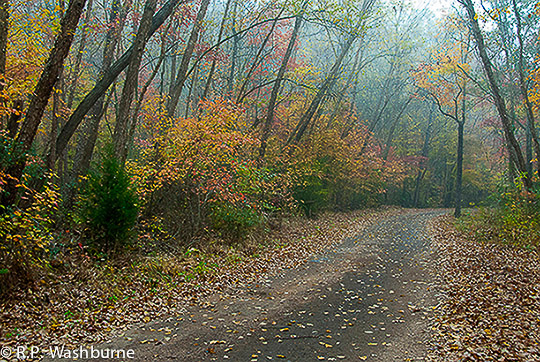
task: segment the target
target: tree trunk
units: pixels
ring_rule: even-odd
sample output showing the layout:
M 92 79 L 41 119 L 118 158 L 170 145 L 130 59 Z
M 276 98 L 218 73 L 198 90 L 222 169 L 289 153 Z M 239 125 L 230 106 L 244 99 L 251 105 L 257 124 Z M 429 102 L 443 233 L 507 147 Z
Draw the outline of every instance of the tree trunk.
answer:
M 526 130 L 526 138 L 525 153 L 527 170 L 528 174 L 532 176 L 533 174 L 533 152 L 532 147 L 533 149 L 533 143 L 531 131 L 528 121 L 528 124 Z
M 454 183 L 452 177 L 453 169 L 449 167 L 449 166 L 446 159 L 443 161 L 445 162 L 444 173 L 445 177 L 444 178 L 444 196 L 443 207 L 446 208 L 450 208 L 452 204 L 453 194 L 453 187 Z
M 413 207 L 417 208 L 419 203 L 420 187 L 421 182 L 425 174 L 427 167 L 427 160 L 429 153 L 429 144 L 431 135 L 431 131 L 433 120 L 434 104 L 430 111 L 428 125 L 426 131 L 424 142 L 422 150 L 423 163 L 420 170 L 418 170 L 417 177 L 415 183 L 415 189 L 413 199 Z
M 152 18 L 156 8 L 157 0 L 147 0 L 145 4 L 144 10 L 133 45 L 134 52 L 131 55 L 119 105 L 119 110 L 116 119 L 116 123 L 114 133 L 115 154 L 122 165 L 127 157 L 127 150 L 129 130 L 130 109 L 138 86 L 138 82 L 139 70 L 145 48 L 149 38 L 149 31 L 151 26 Z
M 53 94 L 53 103 L 51 119 L 51 128 L 49 136 L 48 147 L 49 151 L 46 158 L 46 168 L 50 170 L 54 169 L 55 160 L 56 160 L 54 152 L 55 150 L 55 142 L 58 134 L 58 130 L 60 125 L 62 105 L 62 99 L 61 95 L 64 89 L 64 83 L 62 74 L 61 74 L 56 86 L 54 87 Z
M 276 81 L 273 86 L 267 110 L 267 114 L 263 125 L 259 150 L 259 162 L 263 161 L 265 154 L 268 140 L 273 122 L 276 104 L 282 80 L 284 76 L 296 42 L 303 20 L 304 13 L 307 2 L 306 2 L 301 12 L 296 18 L 294 28 L 281 64 L 280 68 L 278 72 Z
M 70 83 L 70 87 L 68 95 L 66 102 L 66 108 L 70 110 L 71 109 L 77 88 L 80 75 L 80 69 L 82 62 L 84 51 L 86 46 L 86 42 L 88 37 L 88 28 L 92 15 L 93 0 L 88 0 L 81 37 L 79 44 L 73 69 L 68 79 Z
M 22 117 L 23 107 L 23 101 L 19 99 L 13 100 L 13 108 L 15 111 L 10 113 L 7 120 L 7 136 L 12 139 L 15 138 L 18 130 L 19 122 Z
M 201 5 L 199 10 L 185 50 L 177 74 L 167 107 L 167 113 L 169 117 L 174 117 L 181 93 L 187 78 L 187 73 L 188 69 L 196 43 L 200 33 L 210 0 L 202 0 Z
M 400 91 L 402 87 L 391 87 L 390 84 L 395 77 L 394 75 L 396 59 L 397 55 L 391 60 L 391 65 L 382 88 L 382 95 L 379 99 L 376 108 L 375 107 L 372 121 L 368 124 L 368 132 L 365 138 L 360 152 L 363 153 L 367 147 L 372 135 L 382 118 L 386 109 L 394 95 Z M 388 93 L 390 89 L 392 89 L 392 93 Z
M 391 126 L 386 142 L 385 148 L 383 152 L 383 158 L 385 161 L 387 160 L 391 145 L 394 133 L 401 118 L 403 114 L 412 100 L 414 98 L 410 97 L 409 98 L 405 103 L 404 103 L 394 121 Z
M 111 66 L 108 70 L 95 85 L 93 89 L 88 93 L 78 106 L 60 132 L 56 144 L 56 156 L 58 157 L 63 151 L 76 130 L 86 115 L 97 101 L 105 94 L 107 90 L 116 79 L 121 72 L 128 66 L 131 54 L 134 48 L 132 46 L 116 61 Z M 178 4 L 186 2 L 191 0 L 169 0 L 156 14 L 152 20 L 152 25 L 149 32 L 148 37 L 152 36 L 172 13 Z
M 354 95 L 356 92 L 356 84 L 358 81 L 358 76 L 359 72 L 364 66 L 361 60 L 363 57 L 362 47 L 359 48 L 355 56 L 354 62 L 347 80 L 343 86 L 338 92 L 338 96 L 334 110 L 332 114 L 328 119 L 326 126 L 327 129 L 330 128 L 334 121 L 340 113 L 341 107 L 343 105 L 343 101 L 347 95 L 353 95 L 349 107 L 349 113 L 351 116 L 354 109 Z M 353 88 L 352 94 L 348 94 L 348 90 L 353 82 L 353 78 L 355 80 L 355 84 Z M 343 129 L 345 130 L 348 128 L 347 126 Z
M 540 144 L 536 130 L 533 109 L 529 96 L 524 66 L 524 45 L 522 35 L 522 31 L 521 18 L 517 7 L 516 0 L 512 0 L 514 12 L 516 18 L 517 36 L 519 44 L 518 57 L 518 62 L 519 84 L 522 95 L 525 102 L 528 130 L 528 141 L 533 140 L 532 141 L 536 156 L 539 175 L 540 177 Z M 528 166 L 529 173 L 529 177 L 532 177 L 532 168 Z M 527 164 L 530 165 L 530 161 L 533 157 L 527 157 Z M 529 152 L 530 146 L 527 151 Z
M 132 113 L 132 118 L 131 123 L 129 128 L 128 147 L 128 152 L 133 140 L 133 138 L 138 121 L 139 113 L 142 104 L 144 100 L 145 95 L 156 76 L 163 63 L 165 59 L 166 53 L 166 36 L 162 36 L 162 40 L 160 56 L 156 65 L 149 78 L 146 82 L 142 88 L 135 105 L 134 109 Z M 164 34 L 167 34 L 171 26 L 170 23 L 168 27 Z
M 206 98 L 208 96 L 216 66 L 217 61 L 215 57 L 212 61 L 211 67 L 208 76 L 207 80 L 202 97 L 202 98 Z M 225 23 L 227 19 L 230 7 L 232 0 L 227 0 L 226 6 L 224 12 L 224 14 L 220 26 L 220 28 L 217 40 L 217 44 L 220 44 L 223 34 L 225 27 Z M 216 48 L 216 52 L 219 52 L 220 47 L 219 46 Z
M 89 169 L 96 141 L 98 137 L 100 120 L 106 111 L 105 102 L 105 94 L 103 94 L 92 107 L 84 130 L 81 135 L 77 146 L 73 175 L 74 181 L 81 176 L 86 175 Z M 105 43 L 103 50 L 103 57 L 100 73 L 101 77 L 107 73 L 113 61 L 121 33 L 122 33 L 131 2 L 131 0 L 127 0 L 123 7 L 120 0 L 114 0 L 111 7 L 109 18 L 109 28 L 106 34 Z
M 178 41 L 175 41 L 171 50 L 172 53 L 170 65 L 169 82 L 168 92 L 172 94 L 174 88 L 176 71 L 177 67 L 178 47 Z M 178 24 L 176 24 L 174 28 L 178 29 Z
M 313 117 L 327 94 L 331 90 L 337 79 L 337 75 L 341 67 L 342 62 L 349 51 L 352 45 L 357 38 L 355 35 L 351 35 L 343 47 L 339 55 L 326 78 L 306 111 L 301 118 L 294 132 L 292 132 L 287 142 L 287 145 L 294 143 L 298 143 L 301 139 Z
M 191 103 L 196 99 L 197 93 L 196 91 L 198 75 L 198 68 L 196 68 L 192 73 L 191 83 L 189 87 L 189 91 L 188 94 L 186 98 L 184 116 L 187 119 L 189 115 L 190 108 L 192 104 Z
M 67 10 L 60 24 L 60 30 L 45 66 L 31 97 L 27 111 L 20 131 L 15 141 L 19 146 L 15 152 L 20 152 L 21 156 L 25 154 L 30 150 L 46 107 L 54 86 L 57 81 L 63 67 L 65 59 L 68 55 L 81 14 L 85 4 L 86 0 L 70 0 Z M 6 172 L 10 177 L 8 177 L 8 184 L 5 191 L 2 196 L 2 205 L 7 206 L 12 205 L 16 199 L 18 181 L 21 177 L 26 163 L 23 157 L 11 165 L 8 166 Z
M 464 142 L 464 120 L 458 122 L 458 141 L 457 152 L 456 175 L 455 198 L 455 207 L 454 216 L 458 219 L 461 215 L 462 189 L 463 162 Z
M 530 175 L 527 175 L 527 168 L 523 154 L 518 142 L 513 132 L 511 124 L 506 107 L 505 102 L 501 94 L 500 89 L 494 74 L 493 67 L 486 50 L 484 38 L 479 26 L 476 14 L 472 0 L 459 0 L 466 10 L 479 53 L 490 87 L 501 121 L 510 156 L 517 167 L 519 172 L 523 175 L 523 182 L 526 188 L 530 189 L 532 186 Z
M 232 96 L 232 90 L 234 82 L 234 76 L 236 65 L 236 59 L 238 50 L 238 46 L 239 40 L 236 34 L 236 17 L 237 13 L 238 1 L 236 0 L 234 2 L 233 19 L 232 30 L 234 35 L 233 40 L 231 59 L 231 64 L 229 72 L 229 76 L 227 80 L 226 94 L 230 97 Z
M 266 45 L 271 37 L 273 33 L 278 22 L 279 17 L 281 16 L 285 9 L 286 8 L 282 8 L 276 19 L 272 24 L 270 29 L 267 35 L 260 46 L 256 55 L 253 60 L 253 62 L 246 76 L 246 78 L 242 84 L 240 89 L 238 93 L 236 103 L 239 103 L 240 99 L 242 99 L 247 85 L 249 82 L 253 73 L 262 60 L 261 57 Z

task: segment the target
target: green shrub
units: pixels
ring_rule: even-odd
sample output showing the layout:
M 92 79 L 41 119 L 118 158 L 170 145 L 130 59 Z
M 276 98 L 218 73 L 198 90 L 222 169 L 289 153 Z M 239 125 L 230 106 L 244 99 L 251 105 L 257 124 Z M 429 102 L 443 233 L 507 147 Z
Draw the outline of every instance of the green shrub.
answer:
M 304 181 L 295 187 L 293 191 L 293 196 L 301 209 L 307 217 L 315 217 L 322 211 L 328 207 L 330 190 L 326 184 L 325 180 L 322 179 L 316 175 L 309 175 L 304 177 Z
M 108 251 L 122 246 L 128 239 L 137 217 L 138 210 L 137 197 L 126 172 L 116 159 L 112 156 L 112 152 L 107 152 L 99 168 L 98 172 L 91 174 L 82 195 L 80 206 L 81 216 L 88 228 L 89 235 L 94 245 L 103 251 Z
M 536 248 L 540 247 L 540 190 L 528 191 L 524 190 L 519 187 L 511 186 L 503 189 L 497 194 L 492 197 L 493 206 L 478 209 L 477 211 L 465 217 L 458 225 L 463 231 L 467 231 L 472 236 L 482 241 L 493 241 L 528 248 Z
M 262 218 L 260 214 L 253 208 L 246 204 L 237 206 L 225 202 L 213 204 L 210 218 L 212 229 L 218 232 L 223 237 L 230 239 L 237 239 L 245 237 L 251 229 L 261 224 Z

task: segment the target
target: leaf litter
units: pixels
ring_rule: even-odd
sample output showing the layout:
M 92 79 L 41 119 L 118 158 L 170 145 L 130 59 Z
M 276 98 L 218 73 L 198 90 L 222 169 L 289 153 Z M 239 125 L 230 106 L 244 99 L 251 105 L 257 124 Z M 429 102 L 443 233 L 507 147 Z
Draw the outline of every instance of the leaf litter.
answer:
M 435 333 L 430 359 L 436 361 L 540 361 L 540 257 L 537 251 L 530 251 L 510 246 L 479 242 L 455 229 L 450 216 L 436 218 L 432 224 L 433 242 L 439 254 L 436 269 L 438 273 L 436 287 L 439 292 L 439 304 L 434 307 L 433 329 Z

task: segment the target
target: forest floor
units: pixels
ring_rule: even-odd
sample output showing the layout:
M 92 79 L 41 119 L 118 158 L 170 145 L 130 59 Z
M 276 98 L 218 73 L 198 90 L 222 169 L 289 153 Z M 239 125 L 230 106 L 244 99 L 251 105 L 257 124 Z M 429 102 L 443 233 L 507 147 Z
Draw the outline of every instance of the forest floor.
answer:
M 456 230 L 453 218 L 447 216 L 434 219 L 432 231 L 432 248 L 438 252 L 433 267 L 438 272 L 433 288 L 437 290 L 438 306 L 434 311 L 433 340 L 434 350 L 432 356 L 435 360 L 446 361 L 540 361 L 540 257 L 539 250 L 525 249 L 493 242 L 483 243 L 476 241 L 474 236 Z
M 287 234 L 288 242 L 282 240 L 258 254 L 234 264 L 227 264 L 211 276 L 200 277 L 195 284 L 181 284 L 187 291 L 166 304 L 159 293 L 147 293 L 147 298 L 133 298 L 106 308 L 109 314 L 98 315 L 109 324 L 91 324 L 95 319 L 74 325 L 64 321 L 62 329 L 42 330 L 41 334 L 23 333 L 7 342 L 12 346 L 41 337 L 40 347 L 65 344 L 67 348 L 92 345 L 100 349 L 133 349 L 136 361 L 262 361 L 273 360 L 296 361 L 340 360 L 399 361 L 540 361 L 540 259 L 537 253 L 494 244 L 484 245 L 456 231 L 452 219 L 445 210 L 414 210 L 387 209 L 353 214 L 329 214 L 317 221 L 301 221 L 284 225 L 274 236 Z

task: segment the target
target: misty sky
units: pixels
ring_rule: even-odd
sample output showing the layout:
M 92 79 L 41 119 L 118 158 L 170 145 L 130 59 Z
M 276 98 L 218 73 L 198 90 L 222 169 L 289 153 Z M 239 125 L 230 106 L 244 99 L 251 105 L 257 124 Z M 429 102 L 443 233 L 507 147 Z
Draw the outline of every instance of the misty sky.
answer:
M 439 15 L 445 10 L 449 9 L 451 6 L 453 2 L 452 0 L 410 0 L 413 5 L 418 8 L 426 8 L 426 7 L 433 11 L 435 14 Z

